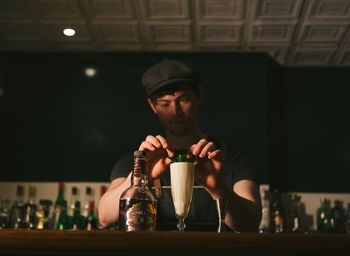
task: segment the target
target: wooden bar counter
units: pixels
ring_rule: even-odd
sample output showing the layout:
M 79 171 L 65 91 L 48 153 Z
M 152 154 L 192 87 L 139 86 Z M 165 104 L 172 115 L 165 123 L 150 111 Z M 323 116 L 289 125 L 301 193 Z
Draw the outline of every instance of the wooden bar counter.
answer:
M 350 255 L 350 235 L 295 234 L 220 233 L 208 232 L 164 232 L 160 231 L 154 232 L 138 232 L 128 233 L 117 231 L 94 231 L 90 232 L 80 231 L 51 231 L 29 230 L 0 230 L 0 256 L 15 255 L 150 255 L 154 256 L 163 255 L 286 255 Z

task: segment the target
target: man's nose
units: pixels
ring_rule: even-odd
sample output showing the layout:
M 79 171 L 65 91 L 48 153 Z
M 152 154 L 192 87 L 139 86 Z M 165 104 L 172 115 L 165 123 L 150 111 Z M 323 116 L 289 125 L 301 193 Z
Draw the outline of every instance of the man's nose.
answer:
M 173 103 L 171 106 L 171 114 L 175 116 L 182 116 L 183 114 L 182 108 L 181 108 L 180 104 L 176 103 Z

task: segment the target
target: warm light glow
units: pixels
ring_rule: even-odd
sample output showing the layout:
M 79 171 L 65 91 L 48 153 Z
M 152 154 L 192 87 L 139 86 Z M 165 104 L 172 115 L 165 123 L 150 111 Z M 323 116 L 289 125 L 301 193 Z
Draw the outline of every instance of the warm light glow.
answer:
M 97 72 L 97 69 L 90 67 L 86 67 L 88 68 L 85 68 L 84 72 L 87 77 L 92 77 L 96 76 Z
M 0 98 L 4 95 L 4 91 L 3 88 L 0 87 Z
M 70 28 L 67 28 L 63 30 L 63 34 L 70 37 L 70 36 L 74 36 L 76 32 L 74 29 Z

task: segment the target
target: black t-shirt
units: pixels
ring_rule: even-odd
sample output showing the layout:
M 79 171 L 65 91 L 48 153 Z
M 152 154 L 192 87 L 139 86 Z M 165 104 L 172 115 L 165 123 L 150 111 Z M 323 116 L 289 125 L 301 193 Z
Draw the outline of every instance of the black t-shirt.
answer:
M 209 231 L 213 231 L 217 229 L 218 223 L 218 216 L 215 202 L 207 191 L 202 186 L 195 186 L 193 192 L 192 200 L 188 216 L 185 221 L 187 226 L 185 230 Z M 231 188 L 238 180 L 248 179 L 259 183 L 258 170 L 258 166 L 256 160 L 252 157 L 232 147 L 225 145 L 223 148 L 224 157 L 223 168 L 221 174 Z M 160 178 L 163 190 L 163 197 L 157 199 L 158 215 L 157 213 L 158 230 L 176 230 L 177 221 L 171 195 L 170 184 L 170 171 L 166 171 Z M 132 170 L 133 166 L 133 156 L 131 152 L 116 163 L 112 171 L 110 179 L 113 180 L 120 177 L 127 177 Z M 154 184 L 149 184 L 151 188 Z

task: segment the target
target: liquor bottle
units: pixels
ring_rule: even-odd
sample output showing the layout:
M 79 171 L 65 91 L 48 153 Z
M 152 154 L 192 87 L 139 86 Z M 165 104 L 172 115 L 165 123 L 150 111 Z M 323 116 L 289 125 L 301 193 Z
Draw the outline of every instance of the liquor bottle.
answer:
M 73 217 L 74 212 L 76 204 L 76 203 L 79 199 L 78 192 L 78 188 L 74 186 L 71 189 L 71 195 L 69 207 L 68 211 L 68 215 L 72 217 Z
M 51 200 L 43 199 L 39 201 L 39 204 L 38 209 L 36 213 L 37 218 L 37 222 L 36 229 L 49 229 L 51 228 L 52 218 L 51 207 L 52 209 L 52 202 Z
M 83 207 L 83 212 L 82 214 L 86 219 L 89 213 L 89 206 L 91 201 L 93 201 L 93 197 L 92 188 L 90 187 L 86 187 L 85 194 L 85 199 Z
M 270 210 L 270 214 L 271 232 L 274 233 L 280 233 L 286 231 L 284 230 L 285 222 L 285 218 L 284 211 L 279 191 L 275 189 L 273 193 L 274 197 L 271 203 Z
M 36 204 L 36 195 L 37 191 L 35 186 L 29 186 L 28 197 L 28 201 L 25 205 L 24 207 L 25 209 L 25 215 L 24 222 L 25 228 L 30 229 L 35 229 L 37 224 L 36 221 L 37 221 L 36 216 L 37 205 Z
M 10 200 L 8 199 L 9 198 L 1 197 L 0 204 L 0 229 L 5 229 L 10 227 L 10 207 Z
M 51 224 L 52 228 L 56 228 L 58 226 L 58 222 L 62 208 L 63 208 L 65 203 L 64 192 L 64 184 L 63 182 L 59 182 L 58 187 L 58 192 L 56 200 L 55 199 L 54 210 L 53 223 Z
M 347 234 L 350 234 L 350 201 L 347 205 L 346 216 L 346 230 Z
M 66 200 L 64 200 L 60 209 L 60 214 L 58 218 L 58 221 L 56 227 L 57 230 L 64 230 L 71 229 L 71 224 L 68 217 L 67 212 L 67 204 Z
M 81 216 L 81 211 L 80 207 L 81 205 L 80 201 L 76 200 L 75 203 L 73 214 L 72 223 L 72 229 L 74 230 L 78 230 L 85 229 L 85 221 L 82 215 Z
M 121 194 L 119 209 L 119 229 L 125 231 L 154 231 L 156 228 L 156 219 L 157 211 L 156 200 L 154 196 L 147 186 L 148 183 L 147 179 L 146 164 L 146 155 L 144 151 L 134 151 L 134 166 L 132 176 L 132 185 Z
M 290 232 L 297 233 L 301 233 L 303 232 L 302 221 L 301 222 L 302 216 L 302 210 L 301 197 L 297 195 L 293 195 L 290 207 L 290 228 Z
M 334 202 L 334 206 L 331 210 L 331 213 L 333 221 L 333 232 L 336 233 L 342 234 L 346 233 L 345 222 L 346 222 L 345 215 L 345 211 L 343 207 L 343 202 L 339 200 L 335 200 Z
M 268 195 L 268 190 L 264 190 L 262 200 L 262 219 L 259 228 L 259 233 L 266 233 L 270 232 L 270 203 Z
M 324 198 L 322 199 L 321 200 L 321 204 L 319 208 L 317 210 L 317 231 L 323 233 L 328 233 L 332 232 L 333 223 L 331 215 L 331 204 L 329 199 Z
M 89 231 L 96 229 L 97 229 L 97 218 L 95 217 L 94 210 L 95 209 L 94 205 L 94 201 L 90 201 L 89 203 L 88 214 L 86 218 L 86 230 Z
M 24 226 L 24 200 L 23 202 L 24 194 L 24 188 L 22 185 L 18 185 L 16 189 L 16 199 L 12 205 L 11 207 L 10 214 L 10 228 L 18 229 L 19 228 L 23 228 Z

